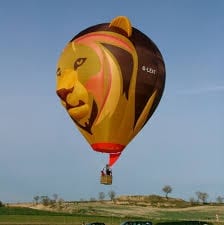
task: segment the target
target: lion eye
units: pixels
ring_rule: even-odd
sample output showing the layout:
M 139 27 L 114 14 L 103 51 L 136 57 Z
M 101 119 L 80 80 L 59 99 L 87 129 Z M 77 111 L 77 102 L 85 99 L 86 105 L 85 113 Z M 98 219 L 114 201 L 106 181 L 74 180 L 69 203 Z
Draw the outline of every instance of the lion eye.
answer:
M 78 58 L 74 63 L 74 70 L 75 70 L 83 64 L 86 60 L 86 58 Z
M 59 76 L 61 75 L 61 69 L 59 67 L 56 72 L 56 75 Z

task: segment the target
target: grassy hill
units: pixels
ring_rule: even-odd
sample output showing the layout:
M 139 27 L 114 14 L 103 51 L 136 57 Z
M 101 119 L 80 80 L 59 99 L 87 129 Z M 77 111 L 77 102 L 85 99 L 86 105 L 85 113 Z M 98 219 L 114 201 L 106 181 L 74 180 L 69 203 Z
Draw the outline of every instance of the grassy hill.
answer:
M 195 221 L 202 221 L 204 222 L 199 224 L 207 224 L 220 225 L 224 224 L 224 205 L 213 205 L 209 204 L 205 205 L 195 205 L 193 206 L 188 202 L 181 199 L 169 198 L 167 199 L 160 196 L 153 195 L 149 196 L 119 196 L 113 201 L 103 200 L 105 201 L 76 201 L 51 204 L 47 206 L 43 206 L 42 204 L 37 204 L 30 203 L 9 205 L 8 207 L 0 207 L 0 224 L 5 224 L 8 222 L 29 221 L 29 225 L 33 221 L 37 224 L 43 224 L 43 222 L 49 224 L 62 224 L 80 224 L 84 221 L 87 223 L 97 221 L 106 223 L 106 225 L 117 225 L 124 221 L 131 220 L 150 220 L 159 225 L 169 225 L 170 222 L 177 224 L 177 221 L 180 225 L 189 224 L 195 224 Z M 218 222 L 216 215 L 218 215 Z
M 141 206 L 150 206 L 164 208 L 181 208 L 190 207 L 191 205 L 190 203 L 182 199 L 176 198 L 170 198 L 172 197 L 166 198 L 161 196 L 155 195 L 148 195 L 144 196 L 140 195 L 136 195 L 134 196 L 121 196 L 116 198 L 115 201 L 118 204 L 138 205 Z

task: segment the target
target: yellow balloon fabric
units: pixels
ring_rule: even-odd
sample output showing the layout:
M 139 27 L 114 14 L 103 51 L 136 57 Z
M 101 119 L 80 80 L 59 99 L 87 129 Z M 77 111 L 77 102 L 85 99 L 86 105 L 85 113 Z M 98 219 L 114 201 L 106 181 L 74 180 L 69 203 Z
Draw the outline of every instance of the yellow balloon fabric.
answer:
M 66 46 L 60 56 L 57 67 L 56 90 L 57 94 L 60 98 L 62 104 L 80 131 L 95 151 L 104 152 L 110 154 L 109 164 L 112 165 L 118 158 L 123 150 L 142 128 L 152 115 L 160 101 L 165 85 L 165 66 L 162 55 L 156 45 L 145 35 L 137 29 L 132 27 L 128 18 L 122 16 L 114 18 L 111 23 L 100 24 L 86 29 L 74 37 Z

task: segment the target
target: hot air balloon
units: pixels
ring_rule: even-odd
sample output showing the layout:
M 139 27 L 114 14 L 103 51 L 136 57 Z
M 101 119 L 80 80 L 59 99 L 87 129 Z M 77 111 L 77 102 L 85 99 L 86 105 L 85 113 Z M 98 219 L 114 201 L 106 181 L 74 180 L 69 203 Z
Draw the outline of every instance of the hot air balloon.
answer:
M 108 166 L 111 167 L 117 160 L 130 141 L 136 136 L 153 114 L 162 96 L 165 84 L 165 66 L 163 58 L 158 48 L 153 41 L 140 31 L 133 27 L 129 19 L 123 16 L 118 16 L 109 23 L 99 24 L 88 28 L 82 31 L 69 41 L 62 52 L 58 61 L 56 81 L 56 92 L 60 99 L 63 106 L 79 130 L 91 146 L 94 151 L 109 154 Z M 100 182 L 108 185 L 112 183 L 112 176 L 108 179 Z

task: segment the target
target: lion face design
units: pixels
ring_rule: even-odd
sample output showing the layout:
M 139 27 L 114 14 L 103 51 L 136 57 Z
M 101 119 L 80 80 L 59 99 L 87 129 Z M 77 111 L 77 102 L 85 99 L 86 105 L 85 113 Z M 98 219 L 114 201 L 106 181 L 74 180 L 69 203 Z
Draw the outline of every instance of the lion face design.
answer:
M 61 72 L 60 69 L 57 71 L 59 78 L 60 76 L 58 83 L 59 88 L 57 89 L 57 93 L 60 98 L 63 105 L 66 109 L 71 117 L 75 120 L 80 120 L 89 114 L 89 103 L 88 93 L 84 86 L 81 84 L 77 77 L 77 72 L 69 69 L 65 70 Z M 62 88 L 59 87 L 62 86 Z
M 122 92 L 125 87 L 122 78 L 120 66 L 112 54 L 113 48 L 119 48 L 114 46 L 120 45 L 122 50 L 120 51 L 126 51 L 130 55 L 129 58 L 132 58 L 131 53 L 134 49 L 131 43 L 127 44 L 124 40 L 123 36 L 120 35 L 121 40 L 117 39 L 117 35 L 114 36 L 105 32 L 97 32 L 88 34 L 69 43 L 64 50 L 58 64 L 57 75 L 57 86 L 56 91 L 61 100 L 62 105 L 64 106 L 72 119 L 79 127 L 92 134 L 92 126 L 100 123 L 114 113 L 123 95 L 123 101 L 127 101 Z M 98 43 L 100 39 L 103 43 Z M 104 43 L 106 39 L 108 43 Z
M 80 127 L 91 133 L 91 129 L 93 120 L 94 119 L 90 117 L 96 117 L 96 103 L 91 92 L 88 91 L 89 87 L 88 82 L 91 82 L 91 77 L 97 74 L 100 69 L 100 63 L 96 53 L 87 46 L 82 45 L 71 42 L 66 47 L 63 52 L 58 64 L 57 75 L 57 84 L 56 91 L 61 100 L 62 105 L 65 107 L 68 113 L 75 123 Z M 94 112 L 92 111 L 94 108 Z

